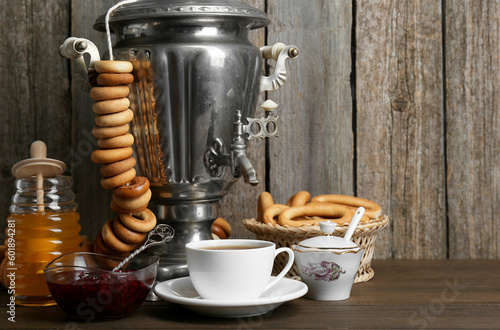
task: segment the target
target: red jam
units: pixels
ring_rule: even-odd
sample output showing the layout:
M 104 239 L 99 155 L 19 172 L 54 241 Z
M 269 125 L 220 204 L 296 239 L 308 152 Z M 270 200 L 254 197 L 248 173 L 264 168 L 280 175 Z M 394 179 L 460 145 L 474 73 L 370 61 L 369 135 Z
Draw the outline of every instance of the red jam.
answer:
M 59 306 L 69 315 L 75 319 L 88 322 L 108 320 L 126 317 L 139 307 L 150 291 L 156 278 L 151 274 L 135 273 L 125 270 L 120 270 L 114 273 L 104 273 L 97 271 L 84 271 L 74 270 L 69 272 L 64 272 L 54 275 L 54 281 L 48 281 L 48 286 L 52 295 Z

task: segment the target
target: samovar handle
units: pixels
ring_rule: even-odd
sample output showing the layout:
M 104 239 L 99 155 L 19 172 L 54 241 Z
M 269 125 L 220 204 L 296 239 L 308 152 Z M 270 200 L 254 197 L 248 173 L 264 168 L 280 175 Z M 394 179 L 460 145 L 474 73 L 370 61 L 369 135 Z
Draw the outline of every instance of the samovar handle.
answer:
M 269 91 L 273 91 L 278 89 L 285 83 L 287 76 L 285 63 L 286 59 L 295 59 L 299 55 L 299 51 L 297 47 L 293 45 L 286 46 L 285 44 L 281 43 L 277 43 L 271 46 L 265 46 L 260 48 L 261 53 L 264 59 L 274 59 L 276 63 L 275 69 L 272 75 L 268 76 L 262 76 L 260 84 L 260 92 Z
M 81 38 L 71 37 L 66 39 L 59 49 L 60 55 L 69 59 L 76 61 L 75 74 L 75 82 L 80 89 L 84 91 L 90 91 L 91 85 L 95 85 L 95 81 L 97 77 L 97 74 L 94 68 L 95 62 L 100 61 L 100 55 L 98 49 L 94 43 L 87 39 Z M 90 56 L 89 62 L 87 68 L 83 55 L 88 53 Z

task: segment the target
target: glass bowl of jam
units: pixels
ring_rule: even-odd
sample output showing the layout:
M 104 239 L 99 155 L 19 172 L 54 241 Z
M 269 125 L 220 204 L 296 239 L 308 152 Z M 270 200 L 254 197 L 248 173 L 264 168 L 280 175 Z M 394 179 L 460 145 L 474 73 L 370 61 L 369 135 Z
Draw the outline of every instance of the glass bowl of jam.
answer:
M 58 257 L 45 266 L 44 271 L 49 290 L 56 302 L 64 312 L 74 319 L 88 322 L 110 320 L 122 318 L 129 316 L 141 305 L 154 285 L 157 273 L 159 256 L 143 256 L 139 255 L 130 260 L 128 264 L 113 273 L 112 269 L 120 263 L 122 259 L 89 252 L 73 252 Z

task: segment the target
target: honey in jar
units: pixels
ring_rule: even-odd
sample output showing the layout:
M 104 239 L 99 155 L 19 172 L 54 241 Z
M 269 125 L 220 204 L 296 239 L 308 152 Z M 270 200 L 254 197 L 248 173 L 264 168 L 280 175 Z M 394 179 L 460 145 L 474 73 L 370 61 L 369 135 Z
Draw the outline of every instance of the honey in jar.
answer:
M 66 169 L 64 163 L 46 158 L 46 149 L 45 144 L 41 145 L 37 141 L 32 144 L 31 154 L 32 158 L 19 162 L 13 167 L 12 172 L 17 178 L 15 185 L 16 191 L 12 198 L 10 213 L 7 219 L 8 226 L 6 232 L 7 236 L 5 243 L 15 253 L 11 253 L 6 266 L 7 272 L 15 274 L 15 284 L 14 295 L 16 304 L 27 306 L 41 306 L 56 305 L 50 293 L 47 285 L 43 270 L 48 263 L 63 254 L 80 250 L 81 237 L 80 232 L 79 215 L 76 211 L 75 193 L 71 189 L 72 181 L 71 177 L 59 175 Z M 38 154 L 36 148 L 42 149 Z

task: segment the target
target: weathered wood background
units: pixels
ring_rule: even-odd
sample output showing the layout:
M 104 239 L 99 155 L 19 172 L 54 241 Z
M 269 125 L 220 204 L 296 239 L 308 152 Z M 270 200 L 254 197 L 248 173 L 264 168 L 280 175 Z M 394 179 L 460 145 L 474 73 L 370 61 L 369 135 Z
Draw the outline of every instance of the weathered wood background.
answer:
M 252 41 L 258 46 L 282 41 L 300 47 L 300 57 L 288 64 L 289 78 L 282 90 L 266 95 L 280 105 L 280 138 L 269 141 L 267 157 L 265 143 L 251 142 L 250 157 L 264 183 L 254 189 L 239 181 L 224 201 L 222 215 L 232 223 L 237 237 L 253 237 L 241 224 L 241 219 L 254 216 L 257 195 L 267 188 L 280 203 L 299 190 L 308 190 L 313 195 L 328 193 L 355 195 L 375 200 L 391 218 L 391 226 L 378 236 L 376 258 L 442 259 L 447 258 L 500 258 L 500 226 L 496 217 L 500 210 L 500 100 L 500 2 L 496 0 L 404 0 L 247 0 L 254 5 L 266 11 L 272 22 L 269 27 L 252 33 Z M 109 194 L 99 186 L 99 168 L 90 161 L 90 153 L 96 142 L 90 133 L 94 123 L 90 97 L 78 90 L 73 65 L 58 55 L 58 47 L 69 35 L 92 39 L 101 50 L 105 49 L 104 35 L 91 29 L 95 19 L 118 0 L 0 0 L 0 111 L 3 123 L 0 127 L 0 216 L 3 222 L 8 213 L 9 200 L 14 191 L 10 169 L 14 163 L 29 156 L 29 144 L 36 139 L 46 140 L 50 157 L 63 160 L 69 164 L 81 216 L 82 233 L 93 237 L 109 216 Z

